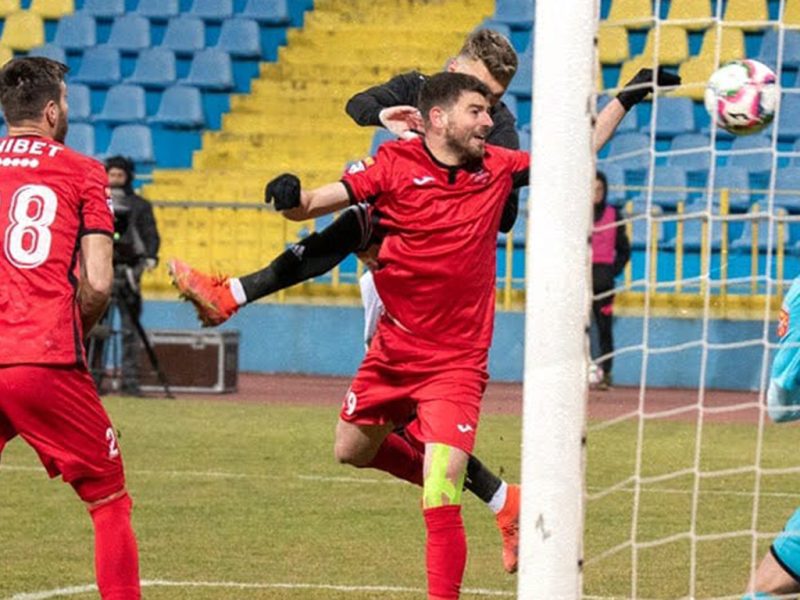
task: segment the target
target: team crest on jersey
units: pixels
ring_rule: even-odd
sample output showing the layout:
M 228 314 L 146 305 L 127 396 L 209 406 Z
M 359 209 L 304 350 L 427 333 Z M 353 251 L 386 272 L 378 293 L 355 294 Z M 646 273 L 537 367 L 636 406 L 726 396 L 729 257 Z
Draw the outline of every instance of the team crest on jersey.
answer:
M 780 312 L 777 333 L 780 338 L 784 337 L 788 331 L 789 325 L 789 314 L 787 310 L 782 308 Z
M 354 162 L 353 164 L 349 166 L 346 173 L 352 175 L 364 171 L 375 163 L 373 157 L 367 157 L 359 161 Z
M 490 173 L 484 169 L 480 170 L 472 175 L 472 181 L 477 184 L 483 184 L 488 182 L 490 178 Z

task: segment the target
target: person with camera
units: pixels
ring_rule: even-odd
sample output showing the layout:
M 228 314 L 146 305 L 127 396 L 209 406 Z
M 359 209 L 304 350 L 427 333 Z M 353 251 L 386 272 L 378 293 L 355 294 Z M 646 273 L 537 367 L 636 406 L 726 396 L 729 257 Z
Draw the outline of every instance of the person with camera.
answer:
M 120 391 L 126 395 L 140 395 L 137 353 L 138 344 L 136 326 L 142 312 L 141 279 L 143 273 L 153 269 L 157 265 L 160 240 L 152 207 L 149 201 L 134 192 L 134 163 L 124 156 L 114 156 L 107 159 L 105 165 L 108 177 L 115 218 L 114 251 L 113 255 L 114 275 L 112 294 L 112 307 L 116 305 L 120 313 L 121 333 L 121 378 Z M 95 352 L 95 361 L 103 361 L 103 351 Z

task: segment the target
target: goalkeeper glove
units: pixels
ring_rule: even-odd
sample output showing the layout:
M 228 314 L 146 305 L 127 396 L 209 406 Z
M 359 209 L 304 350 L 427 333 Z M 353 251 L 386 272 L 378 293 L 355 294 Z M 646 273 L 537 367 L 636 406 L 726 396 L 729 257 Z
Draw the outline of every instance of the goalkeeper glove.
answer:
M 643 68 L 627 83 L 621 92 L 616 97 L 621 103 L 627 112 L 635 105 L 645 99 L 646 96 L 654 90 L 653 85 L 653 70 L 648 68 Z M 678 75 L 665 71 L 659 66 L 656 85 L 660 87 L 667 86 L 675 86 L 681 84 L 681 79 Z
M 268 183 L 265 188 L 264 199 L 265 203 L 269 204 L 274 201 L 274 206 L 276 210 L 281 211 L 295 208 L 300 205 L 301 189 L 301 184 L 299 178 L 293 174 L 285 173 L 275 178 Z

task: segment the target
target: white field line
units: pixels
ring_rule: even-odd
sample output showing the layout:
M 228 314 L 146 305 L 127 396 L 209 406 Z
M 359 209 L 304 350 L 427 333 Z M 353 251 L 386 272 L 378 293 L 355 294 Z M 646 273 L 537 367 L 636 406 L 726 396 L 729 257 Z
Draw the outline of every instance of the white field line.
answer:
M 235 472 L 184 470 L 148 470 L 126 469 L 126 474 L 149 477 L 223 479 L 242 479 L 275 480 L 286 481 L 289 477 L 263 474 L 251 474 Z M 375 485 L 412 485 L 398 479 L 317 475 L 311 474 L 295 474 L 290 477 L 296 480 L 309 482 Z M 0 471 L 45 473 L 43 467 L 32 465 L 16 465 L 0 464 Z M 646 486 L 642 488 L 641 493 L 687 494 L 692 494 L 692 490 L 688 489 Z M 701 494 L 724 496 L 752 497 L 753 493 L 749 491 L 727 490 L 704 490 Z M 800 498 L 800 492 L 761 492 L 761 497 L 788 498 Z M 633 486 L 623 486 L 612 493 L 633 493 Z M 604 491 L 606 487 L 590 486 L 586 489 L 590 494 Z
M 274 589 L 297 590 L 322 590 L 349 593 L 369 592 L 378 593 L 424 594 L 426 590 L 419 588 L 392 586 L 368 586 L 298 583 L 247 583 L 229 582 L 195 581 L 141 580 L 141 587 L 203 588 L 213 588 L 247 590 L 265 590 Z M 54 598 L 78 595 L 97 591 L 97 587 L 93 585 L 82 585 L 30 593 L 21 593 L 11 596 L 7 600 L 45 600 Z M 485 597 L 512 597 L 513 593 L 500 590 L 464 588 L 461 592 L 466 595 Z

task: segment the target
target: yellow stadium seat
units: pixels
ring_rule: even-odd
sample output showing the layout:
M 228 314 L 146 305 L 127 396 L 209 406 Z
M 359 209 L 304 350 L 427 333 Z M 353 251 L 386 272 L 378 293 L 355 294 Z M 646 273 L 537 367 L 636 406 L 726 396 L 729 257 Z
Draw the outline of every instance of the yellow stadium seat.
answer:
M 610 24 L 619 24 L 624 26 L 629 29 L 641 28 L 652 23 L 653 17 L 652 5 L 650 0 L 613 0 L 611 6 L 607 22 Z
M 763 22 L 768 20 L 767 0 L 729 0 L 724 15 L 724 21 L 751 22 L 756 21 Z M 739 26 L 746 31 L 757 31 L 763 29 L 767 23 L 743 26 Z M 792 4 L 793 0 L 789 0 L 786 4 Z M 794 0 L 794 4 L 798 1 Z
M 646 60 L 640 55 L 639 55 L 624 63 L 621 68 L 617 85 L 618 87 L 622 87 L 627 82 L 631 80 L 638 72 L 641 68 L 652 68 L 653 64 L 652 60 Z
M 74 0 L 32 0 L 30 11 L 35 13 L 45 19 L 59 19 L 64 16 L 71 14 L 75 11 Z
M 7 62 L 13 58 L 13 51 L 9 48 L 0 44 L 0 68 Z
M 787 1 L 785 4 L 785 9 L 782 21 L 786 26 L 795 27 L 800 27 L 800 2 Z
M 712 16 L 710 3 L 706 0 L 672 0 L 670 6 L 667 19 L 670 21 L 677 20 L 691 20 L 691 23 L 681 24 L 680 26 L 691 31 L 696 31 L 704 29 L 710 25 Z
M 671 93 L 671 95 L 691 98 L 696 101 L 702 101 L 708 79 L 715 70 L 715 65 L 714 61 L 700 56 L 701 57 L 695 57 L 681 64 L 678 72 L 682 80 L 681 86 L 676 90 Z
M 629 58 L 629 51 L 627 31 L 624 27 L 616 26 L 605 26 L 601 25 L 598 34 L 598 53 L 601 64 L 620 64 Z
M 5 17 L 20 10 L 20 4 L 19 0 L 0 0 L 0 17 Z
M 654 54 L 659 64 L 666 65 L 676 65 L 687 59 L 689 55 L 689 51 L 686 30 L 677 26 L 666 25 L 656 29 L 651 29 L 648 33 L 646 44 L 642 55 L 645 60 L 652 61 Z M 656 54 L 656 35 L 658 38 L 658 51 Z
M 6 19 L 0 43 L 14 50 L 22 50 L 26 51 L 38 46 L 43 45 L 45 41 L 43 21 L 41 17 L 28 11 L 22 11 L 9 15 Z
M 719 58 L 719 64 L 723 64 L 732 60 L 743 58 L 745 57 L 745 44 L 743 31 L 739 28 L 727 27 L 721 27 L 722 35 Z M 712 27 L 705 33 L 699 55 L 706 60 L 713 62 L 716 56 L 717 32 L 718 27 Z

